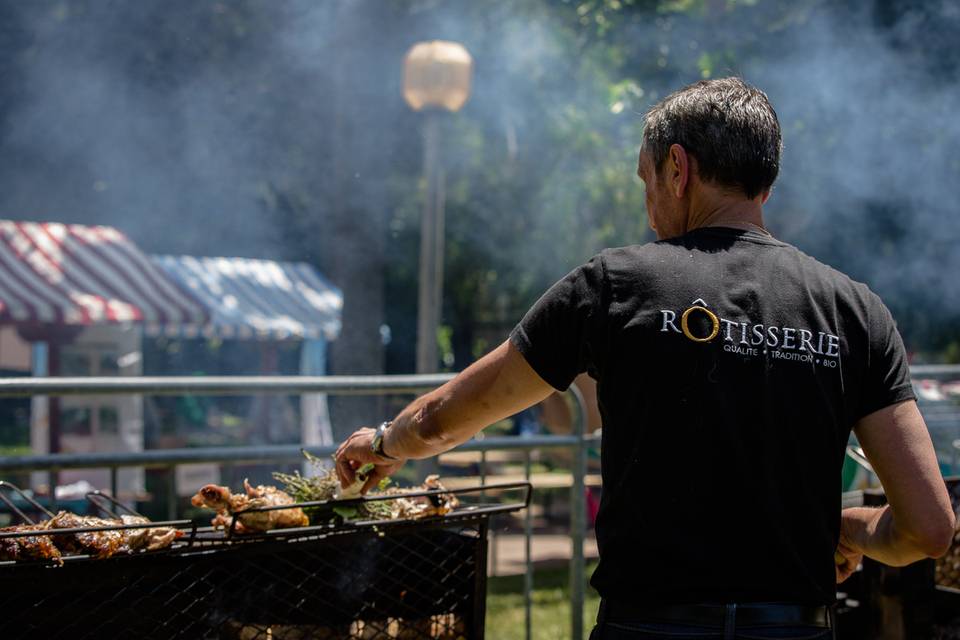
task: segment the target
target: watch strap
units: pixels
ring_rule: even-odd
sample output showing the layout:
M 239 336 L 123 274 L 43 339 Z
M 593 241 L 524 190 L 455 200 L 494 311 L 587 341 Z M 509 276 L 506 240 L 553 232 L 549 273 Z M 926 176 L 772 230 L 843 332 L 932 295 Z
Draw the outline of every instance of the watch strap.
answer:
M 387 429 L 392 425 L 392 421 L 385 421 L 378 426 L 371 445 L 372 452 L 379 457 L 389 460 L 397 460 L 398 458 L 386 454 L 383 448 L 383 442 Z

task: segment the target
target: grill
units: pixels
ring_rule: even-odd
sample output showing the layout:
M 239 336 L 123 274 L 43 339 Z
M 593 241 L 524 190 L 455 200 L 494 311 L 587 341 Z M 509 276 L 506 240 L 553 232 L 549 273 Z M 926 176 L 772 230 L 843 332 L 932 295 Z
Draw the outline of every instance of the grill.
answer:
M 419 491 L 405 497 L 456 494 L 461 505 L 448 515 L 415 520 L 346 522 L 239 535 L 181 521 L 148 525 L 177 527 L 184 533 L 170 548 L 102 559 L 85 556 L 64 557 L 62 566 L 43 561 L 0 562 L 0 638 L 189 638 L 298 640 L 310 638 L 421 639 L 483 638 L 484 629 L 488 520 L 492 515 L 519 510 L 529 505 L 530 483 L 508 483 L 455 490 Z M 99 493 L 87 496 L 94 506 L 112 516 L 123 507 Z M 517 496 L 516 501 L 485 502 L 488 495 Z M 331 503 L 298 503 L 323 512 Z M 0 492 L 0 496 L 16 512 L 17 508 Z M 362 500 L 391 499 L 378 496 Z

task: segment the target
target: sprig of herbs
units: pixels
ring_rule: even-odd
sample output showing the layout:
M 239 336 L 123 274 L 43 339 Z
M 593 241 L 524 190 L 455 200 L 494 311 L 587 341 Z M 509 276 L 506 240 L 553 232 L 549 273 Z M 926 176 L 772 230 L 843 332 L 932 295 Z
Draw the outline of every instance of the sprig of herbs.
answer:
M 297 502 L 329 501 L 336 497 L 339 482 L 334 471 L 324 467 L 324 461 L 302 449 L 303 454 L 307 461 L 320 471 L 317 475 L 306 477 L 296 470 L 291 474 L 276 472 L 272 474 L 274 479 L 284 484 L 284 490 Z M 345 520 L 362 519 L 384 519 L 390 517 L 392 509 L 388 500 L 366 503 L 362 502 L 347 506 L 336 506 L 331 509 L 335 514 Z M 323 511 L 319 508 L 305 508 L 306 515 L 315 523 Z M 391 482 L 389 478 L 385 478 L 377 485 L 377 491 L 381 492 L 386 490 Z

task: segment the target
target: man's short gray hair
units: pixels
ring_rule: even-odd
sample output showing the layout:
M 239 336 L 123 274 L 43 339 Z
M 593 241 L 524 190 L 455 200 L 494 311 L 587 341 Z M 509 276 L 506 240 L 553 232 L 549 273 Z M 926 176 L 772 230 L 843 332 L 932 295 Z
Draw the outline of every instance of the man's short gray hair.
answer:
M 668 156 L 671 145 L 678 144 L 696 158 L 701 179 L 741 190 L 751 199 L 771 188 L 778 174 L 782 149 L 781 131 L 777 116 L 766 95 L 740 78 L 731 77 L 696 82 L 671 94 L 650 109 L 645 116 L 643 148 L 650 153 L 658 173 Z

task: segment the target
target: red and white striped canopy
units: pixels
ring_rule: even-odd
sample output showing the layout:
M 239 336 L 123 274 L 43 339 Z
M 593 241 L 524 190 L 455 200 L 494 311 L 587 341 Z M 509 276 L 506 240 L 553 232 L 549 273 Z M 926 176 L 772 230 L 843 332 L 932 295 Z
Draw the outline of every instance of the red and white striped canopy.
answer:
M 177 285 L 123 234 L 112 227 L 23 222 L 0 220 L 0 323 L 66 325 L 123 324 L 133 323 L 160 326 L 170 331 L 181 331 L 186 327 L 200 327 L 208 322 L 208 315 L 203 306 Z

